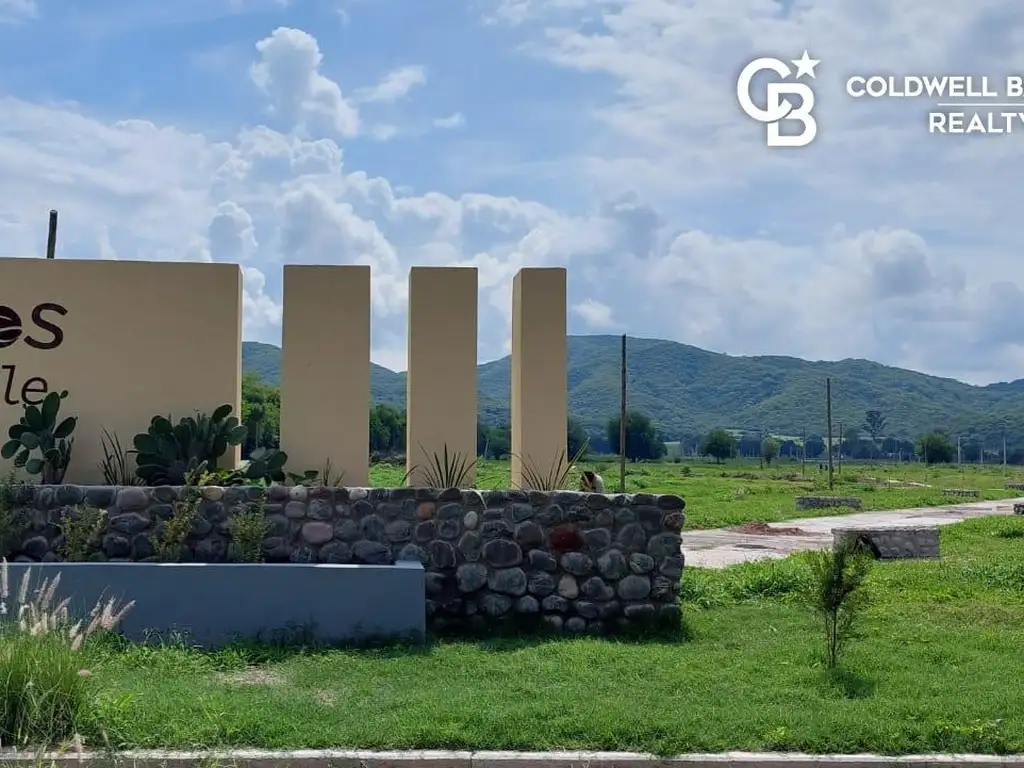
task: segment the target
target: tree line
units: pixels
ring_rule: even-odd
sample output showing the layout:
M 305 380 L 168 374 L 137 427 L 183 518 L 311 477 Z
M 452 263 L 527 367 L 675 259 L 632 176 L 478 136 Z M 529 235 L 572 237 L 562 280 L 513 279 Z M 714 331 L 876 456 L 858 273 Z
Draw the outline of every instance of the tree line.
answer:
M 959 447 L 946 430 L 936 429 L 910 440 L 886 436 L 887 419 L 879 410 L 867 410 L 861 427 L 846 427 L 833 440 L 830 451 L 825 436 L 812 434 L 801 440 L 781 439 L 768 435 L 749 433 L 738 435 L 723 428 L 713 429 L 699 440 L 699 454 L 721 461 L 738 456 L 757 457 L 769 464 L 778 457 L 817 460 L 827 459 L 830 452 L 833 458 L 842 457 L 856 460 L 918 458 L 929 464 L 964 462 L 983 462 L 990 452 L 977 440 L 962 441 Z M 1024 452 L 1018 449 L 1004 457 L 1007 463 L 1024 464 Z M 1002 460 L 1001 453 L 988 458 Z
M 1002 461 L 1002 454 L 989 451 L 976 439 L 961 440 L 958 457 L 956 439 L 943 429 L 937 429 L 911 440 L 889 436 L 887 417 L 880 411 L 872 409 L 865 412 L 862 424 L 843 428 L 841 438 L 837 430 L 832 443 L 832 456 L 850 459 L 920 459 L 930 464 L 955 462 Z M 826 436 L 811 433 L 804 438 L 780 438 L 763 433 L 732 431 L 717 427 L 702 435 L 690 436 L 680 441 L 681 449 L 721 461 L 736 457 L 759 458 L 768 464 L 778 458 L 820 461 L 828 458 Z M 242 380 L 242 420 L 250 429 L 242 451 L 246 456 L 257 447 L 279 448 L 280 414 L 280 390 L 248 373 Z M 378 456 L 404 454 L 406 445 L 406 415 L 404 410 L 389 404 L 376 404 L 369 411 L 369 450 Z M 647 415 L 630 409 L 627 413 L 625 456 L 632 461 L 663 459 L 667 452 L 665 437 Z M 620 447 L 620 420 L 617 414 L 607 420 L 604 434 L 590 434 L 571 416 L 567 421 L 567 454 L 574 457 L 586 444 L 618 456 Z M 508 424 L 495 426 L 477 423 L 477 454 L 481 457 L 498 459 L 507 457 L 511 451 L 511 430 Z M 1024 448 L 1012 448 L 1005 457 L 1008 464 L 1024 464 Z
M 242 447 L 245 457 L 257 447 L 278 448 L 280 439 L 280 390 L 248 373 L 242 380 L 242 421 L 249 428 L 249 434 Z M 369 450 L 380 457 L 405 453 L 406 447 L 406 412 L 391 404 L 376 404 L 369 409 Z M 650 417 L 635 411 L 628 411 L 626 423 L 626 457 L 632 461 L 661 459 L 666 453 L 666 447 Z M 479 457 L 500 459 L 507 457 L 511 451 L 511 428 L 509 424 L 494 426 L 477 423 L 477 453 Z M 581 452 L 593 440 L 576 419 L 569 417 L 567 421 L 567 453 L 570 458 Z M 608 420 L 604 436 L 612 454 L 619 454 L 621 418 L 614 416 Z

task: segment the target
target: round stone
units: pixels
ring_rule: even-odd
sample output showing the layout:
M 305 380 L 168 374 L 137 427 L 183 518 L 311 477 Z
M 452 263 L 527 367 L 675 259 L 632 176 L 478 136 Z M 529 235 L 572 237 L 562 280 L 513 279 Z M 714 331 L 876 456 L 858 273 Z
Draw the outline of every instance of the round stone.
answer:
M 488 540 L 484 545 L 482 551 L 483 558 L 487 563 L 496 568 L 503 568 L 517 566 L 522 562 L 522 549 L 513 541 L 501 538 Z
M 557 588 L 558 594 L 564 598 L 572 600 L 578 597 L 579 591 L 576 579 L 571 575 L 567 574 L 563 574 L 558 583 Z
M 302 537 L 308 543 L 314 545 L 319 545 L 328 542 L 333 536 L 333 526 L 329 523 L 318 521 L 306 522 L 302 527 Z
M 619 597 L 625 600 L 641 600 L 647 598 L 651 591 L 651 583 L 649 578 L 645 576 L 632 574 L 624 578 L 618 582 L 617 589 Z
M 456 581 L 458 588 L 461 592 L 468 593 L 473 592 L 480 589 L 486 585 L 488 580 L 488 572 L 486 566 L 478 563 L 467 563 L 459 566 L 456 572 Z
M 616 580 L 627 574 L 628 569 L 628 564 L 624 555 L 619 550 L 609 550 L 601 555 L 597 561 L 598 570 L 605 578 Z
M 525 573 L 520 567 L 497 570 L 491 574 L 488 580 L 488 588 L 495 592 L 519 596 L 525 594 L 527 590 L 527 578 Z

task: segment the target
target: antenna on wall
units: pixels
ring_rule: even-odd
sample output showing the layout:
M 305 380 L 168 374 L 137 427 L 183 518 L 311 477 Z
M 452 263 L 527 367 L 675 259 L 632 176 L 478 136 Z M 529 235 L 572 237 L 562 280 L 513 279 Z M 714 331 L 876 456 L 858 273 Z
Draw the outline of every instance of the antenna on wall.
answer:
M 58 211 L 52 208 L 49 213 L 49 224 L 46 255 L 46 259 L 55 259 L 55 254 L 58 219 Z

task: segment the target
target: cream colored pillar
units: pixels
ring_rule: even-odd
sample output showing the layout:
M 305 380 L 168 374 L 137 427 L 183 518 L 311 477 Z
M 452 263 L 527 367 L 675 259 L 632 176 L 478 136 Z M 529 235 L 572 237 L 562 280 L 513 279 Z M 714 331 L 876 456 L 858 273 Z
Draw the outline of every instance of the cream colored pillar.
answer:
M 523 268 L 513 279 L 511 380 L 511 478 L 513 487 L 525 487 L 524 466 L 545 477 L 559 460 L 566 461 L 567 439 L 567 330 L 566 297 L 567 276 L 565 268 Z
M 342 473 L 342 483 L 347 486 L 368 486 L 369 452 L 371 274 L 369 266 L 319 266 L 289 265 L 284 267 L 284 296 L 281 377 L 281 447 L 288 455 L 288 468 L 294 472 L 321 470 L 329 460 L 332 474 Z
M 412 267 L 409 278 L 407 405 L 407 458 L 408 484 L 416 486 L 430 485 L 426 469 L 435 465 L 435 457 L 442 462 L 446 446 L 450 461 L 472 463 L 476 456 L 477 412 L 477 359 L 478 277 L 476 268 L 448 267 Z M 476 479 L 474 464 L 460 484 L 470 488 Z

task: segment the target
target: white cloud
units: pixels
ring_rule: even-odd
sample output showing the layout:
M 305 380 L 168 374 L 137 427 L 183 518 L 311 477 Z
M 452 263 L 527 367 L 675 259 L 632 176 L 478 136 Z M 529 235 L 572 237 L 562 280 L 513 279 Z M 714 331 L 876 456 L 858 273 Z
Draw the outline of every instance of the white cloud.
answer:
M 612 308 L 606 304 L 592 299 L 588 299 L 575 305 L 571 308 L 573 312 L 580 316 L 589 327 L 595 330 L 610 330 L 619 327 L 613 316 Z
M 436 118 L 433 122 L 434 127 L 441 129 L 452 129 L 459 128 L 465 125 L 465 120 L 464 115 L 460 112 L 456 112 L 446 117 Z
M 338 84 L 319 72 L 323 58 L 316 39 L 303 30 L 279 26 L 270 36 L 255 44 L 260 57 L 250 70 L 252 81 L 273 99 L 275 107 L 285 119 L 299 123 L 312 132 L 324 124 L 334 133 L 343 137 L 355 136 L 359 131 L 360 122 L 357 109 L 345 99 Z
M 405 98 L 414 87 L 423 85 L 427 82 L 426 71 L 422 65 L 410 65 L 401 67 L 390 72 L 377 84 L 371 88 L 362 89 L 356 93 L 360 101 L 372 103 L 393 103 Z
M 38 17 L 38 8 L 36 0 L 0 0 L 0 24 L 16 24 L 25 22 L 34 19 Z
M 281 27 L 257 44 L 251 77 L 274 106 L 273 121 L 225 134 L 221 123 L 207 135 L 141 119 L 100 120 L 80 108 L 0 98 L 0 235 L 6 252 L 27 255 L 43 253 L 46 209 L 61 209 L 61 256 L 236 261 L 244 265 L 245 338 L 278 342 L 282 262 L 372 265 L 374 360 L 404 368 L 408 268 L 415 264 L 475 265 L 479 269 L 481 358 L 490 359 L 508 351 L 511 277 L 523 266 L 568 265 L 572 332 L 619 329 L 634 335 L 659 336 L 731 353 L 799 355 L 812 358 L 865 357 L 978 381 L 1017 377 L 1024 364 L 1024 333 L 1007 319 L 1021 300 L 1016 233 L 1016 142 L 930 142 L 910 104 L 896 113 L 828 96 L 842 71 L 884 61 L 891 69 L 963 68 L 971 30 L 992 35 L 985 19 L 1002 18 L 1002 27 L 1024 30 L 1008 0 L 987 0 L 937 11 L 909 0 L 896 0 L 884 17 L 860 12 L 852 0 L 799 0 L 787 16 L 766 0 L 743 0 L 735 7 L 703 0 L 682 4 L 653 0 L 508 0 L 491 15 L 495 23 L 510 24 L 528 54 L 582 77 L 598 74 L 614 88 L 586 94 L 589 110 L 570 102 L 562 155 L 530 136 L 531 148 L 576 193 L 570 204 L 549 189 L 548 179 L 518 177 L 515 184 L 447 194 L 418 181 L 416 193 L 351 162 L 372 163 L 380 148 L 343 140 L 389 138 L 386 125 L 363 125 L 354 101 L 323 73 L 320 43 L 306 31 Z M 805 151 L 773 154 L 763 146 L 763 128 L 740 116 L 730 80 L 752 50 L 795 57 L 806 47 L 819 59 L 821 141 Z M 1001 32 L 988 47 L 985 64 L 998 72 L 1018 55 Z M 375 89 L 397 100 L 417 83 L 402 89 L 385 79 Z M 435 121 L 435 128 L 455 127 L 457 114 Z

